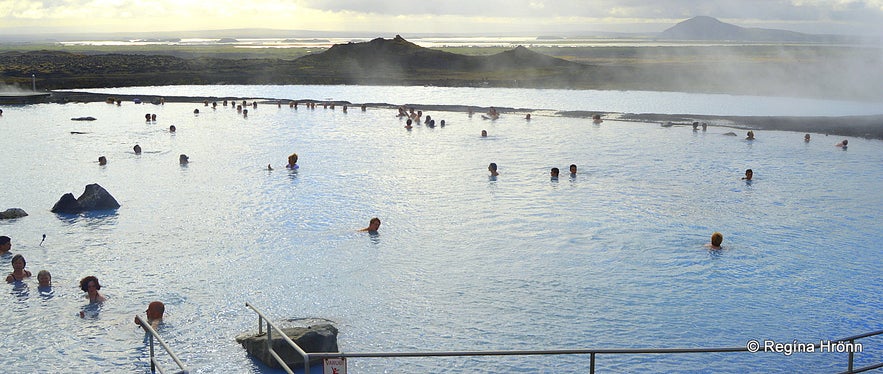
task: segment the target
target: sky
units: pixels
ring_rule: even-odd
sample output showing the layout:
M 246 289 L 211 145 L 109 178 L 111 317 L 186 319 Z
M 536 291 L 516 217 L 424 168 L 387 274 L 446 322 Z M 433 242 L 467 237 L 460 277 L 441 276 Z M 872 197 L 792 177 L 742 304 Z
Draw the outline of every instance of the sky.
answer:
M 465 34 L 487 36 L 499 34 L 549 35 L 579 32 L 611 32 L 656 33 L 694 16 L 710 16 L 739 26 L 781 29 L 807 33 L 883 36 L 883 0 L 429 0 L 425 1 L 405 0 L 154 0 L 0 0 L 0 34 L 47 33 L 144 32 L 254 28 L 369 33 L 385 36 L 396 34 Z

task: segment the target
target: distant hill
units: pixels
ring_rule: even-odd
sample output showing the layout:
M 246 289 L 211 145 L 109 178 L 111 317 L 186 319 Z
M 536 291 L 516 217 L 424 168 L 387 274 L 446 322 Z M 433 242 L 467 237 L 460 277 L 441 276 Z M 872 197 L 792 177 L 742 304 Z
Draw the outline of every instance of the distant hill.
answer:
M 658 36 L 662 39 L 686 40 L 746 41 L 764 42 L 822 42 L 829 41 L 833 36 L 806 34 L 784 30 L 755 28 L 746 28 L 731 24 L 722 22 L 715 18 L 706 16 L 697 16 L 679 23 L 665 30 Z
M 522 46 L 490 56 L 472 56 L 457 54 L 421 47 L 397 35 L 392 39 L 377 38 L 368 42 L 340 44 L 336 44 L 324 52 L 299 58 L 294 63 L 303 67 L 323 67 L 341 75 L 347 72 L 356 72 L 362 76 L 374 76 L 387 72 L 397 72 L 403 74 L 410 74 L 431 70 L 436 71 L 485 73 L 498 71 L 502 69 L 541 69 L 584 68 L 584 65 L 533 52 Z

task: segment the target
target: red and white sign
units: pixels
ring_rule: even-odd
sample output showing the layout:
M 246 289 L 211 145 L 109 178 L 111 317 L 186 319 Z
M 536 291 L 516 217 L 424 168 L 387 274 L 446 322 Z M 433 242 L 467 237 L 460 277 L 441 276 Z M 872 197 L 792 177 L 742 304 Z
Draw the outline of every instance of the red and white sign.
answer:
M 324 374 L 346 374 L 346 358 L 324 358 Z

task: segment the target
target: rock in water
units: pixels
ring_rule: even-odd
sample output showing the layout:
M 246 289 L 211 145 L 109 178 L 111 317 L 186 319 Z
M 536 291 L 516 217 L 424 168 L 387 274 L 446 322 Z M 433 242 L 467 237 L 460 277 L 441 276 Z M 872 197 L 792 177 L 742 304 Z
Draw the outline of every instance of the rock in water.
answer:
M 116 209 L 120 207 L 120 205 L 111 194 L 98 184 L 90 184 L 85 187 L 84 192 L 77 200 L 82 210 L 97 210 Z
M 67 193 L 62 196 L 58 202 L 52 207 L 51 212 L 56 213 L 79 213 L 81 210 L 79 205 L 76 199 L 72 193 Z
M 84 193 L 80 197 L 75 199 L 72 193 L 64 194 L 51 210 L 54 213 L 63 213 L 76 214 L 84 211 L 116 209 L 120 207 L 120 205 L 111 194 L 98 184 L 91 184 L 86 186 Z
M 298 327 L 282 328 L 283 332 L 302 349 L 307 353 L 326 352 L 338 352 L 337 338 L 338 330 L 332 324 L 320 324 L 307 327 Z M 260 360 L 271 368 L 279 368 L 280 366 L 267 350 L 267 337 L 266 332 L 261 334 L 245 334 L 236 337 L 236 341 L 240 343 L 250 355 Z M 273 330 L 273 339 L 272 346 L 274 350 L 289 367 L 303 366 L 303 357 L 292 348 L 288 344 L 277 332 Z M 321 362 L 320 358 L 312 363 Z
M 1 212 L 0 213 L 0 219 L 11 219 L 23 217 L 28 215 L 23 209 L 17 208 L 10 208 L 5 211 Z

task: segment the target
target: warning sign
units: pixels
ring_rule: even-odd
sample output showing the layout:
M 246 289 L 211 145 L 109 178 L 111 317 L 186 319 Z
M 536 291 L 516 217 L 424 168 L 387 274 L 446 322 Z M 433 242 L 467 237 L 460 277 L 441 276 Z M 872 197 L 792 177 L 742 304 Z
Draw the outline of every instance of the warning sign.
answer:
M 346 374 L 346 358 L 324 358 L 324 374 Z

